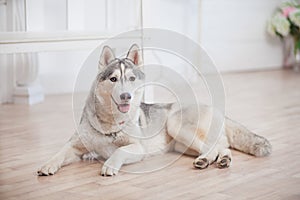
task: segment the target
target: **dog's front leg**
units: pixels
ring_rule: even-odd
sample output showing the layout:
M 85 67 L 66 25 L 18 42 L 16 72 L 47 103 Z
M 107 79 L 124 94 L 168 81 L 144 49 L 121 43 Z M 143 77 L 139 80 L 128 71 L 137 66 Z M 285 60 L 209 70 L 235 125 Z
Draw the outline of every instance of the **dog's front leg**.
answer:
M 137 143 L 136 143 L 118 148 L 110 157 L 111 158 L 107 159 L 102 168 L 101 173 L 102 176 L 109 176 L 116 175 L 123 164 L 127 164 L 134 163 L 140 161 L 144 158 L 145 154 L 145 151 L 141 144 Z
M 39 169 L 38 168 L 37 174 L 41 176 L 44 175 L 46 176 L 55 174 L 61 167 L 80 160 L 82 155 L 88 152 L 86 148 L 84 147 L 79 138 L 77 135 L 73 135 L 73 136 L 64 146 L 60 151 L 56 154 L 46 163 Z

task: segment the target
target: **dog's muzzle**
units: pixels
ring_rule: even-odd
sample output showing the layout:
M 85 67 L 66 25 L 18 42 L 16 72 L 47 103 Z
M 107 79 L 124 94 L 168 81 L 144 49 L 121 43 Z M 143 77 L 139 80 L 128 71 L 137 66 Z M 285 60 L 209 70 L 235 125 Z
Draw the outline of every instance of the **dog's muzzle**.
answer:
M 131 97 L 130 93 L 123 93 L 120 95 L 121 103 L 117 103 L 113 97 L 113 96 L 111 97 L 116 105 L 119 111 L 123 113 L 127 113 L 129 111 L 130 107 L 130 103 Z

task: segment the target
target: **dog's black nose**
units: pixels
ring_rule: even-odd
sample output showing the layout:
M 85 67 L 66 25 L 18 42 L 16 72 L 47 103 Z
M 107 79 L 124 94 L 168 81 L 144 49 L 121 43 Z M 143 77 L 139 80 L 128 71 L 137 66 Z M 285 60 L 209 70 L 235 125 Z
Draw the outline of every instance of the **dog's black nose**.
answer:
M 131 97 L 130 93 L 123 93 L 120 95 L 120 99 L 123 100 L 130 100 L 131 98 Z

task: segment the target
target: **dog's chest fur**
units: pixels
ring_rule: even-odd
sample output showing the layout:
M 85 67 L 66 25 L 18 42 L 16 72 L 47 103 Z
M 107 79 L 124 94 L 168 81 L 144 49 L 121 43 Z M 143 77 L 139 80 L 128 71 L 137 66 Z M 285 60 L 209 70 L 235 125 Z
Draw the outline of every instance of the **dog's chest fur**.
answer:
M 123 128 L 119 130 L 117 132 L 115 128 L 111 129 L 114 131 L 105 134 L 98 130 L 96 126 L 101 127 L 101 124 L 96 125 L 102 121 L 94 122 L 95 118 L 89 117 L 92 116 L 85 113 L 80 125 L 81 128 L 80 133 L 80 137 L 84 144 L 90 152 L 94 152 L 96 153 L 105 159 L 109 158 L 114 151 L 121 146 L 125 146 L 129 144 L 135 140 L 139 140 L 143 145 L 148 155 L 154 155 L 163 153 L 167 151 L 171 148 L 171 144 L 169 144 L 171 140 L 170 136 L 168 136 L 166 128 L 166 123 L 168 112 L 171 106 L 169 105 L 146 104 L 142 103 L 139 109 L 139 116 L 134 128 L 130 128 L 130 126 L 126 126 L 127 121 L 119 127 Z M 84 111 L 87 112 L 88 110 Z

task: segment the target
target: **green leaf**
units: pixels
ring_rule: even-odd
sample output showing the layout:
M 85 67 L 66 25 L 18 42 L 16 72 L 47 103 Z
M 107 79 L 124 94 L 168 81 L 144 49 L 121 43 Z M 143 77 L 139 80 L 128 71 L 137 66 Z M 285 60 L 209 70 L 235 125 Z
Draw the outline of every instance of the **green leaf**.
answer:
M 297 50 L 300 50 L 300 40 L 299 38 L 296 42 L 295 47 Z

